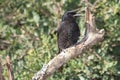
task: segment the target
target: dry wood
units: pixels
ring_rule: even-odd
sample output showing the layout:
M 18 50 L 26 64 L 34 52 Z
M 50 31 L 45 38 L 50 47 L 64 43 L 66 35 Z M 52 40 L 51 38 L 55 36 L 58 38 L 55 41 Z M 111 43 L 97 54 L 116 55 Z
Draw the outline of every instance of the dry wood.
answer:
M 45 80 L 51 76 L 54 72 L 64 64 L 71 60 L 71 59 L 76 57 L 82 54 L 83 52 L 84 51 L 89 48 L 91 47 L 100 41 L 103 40 L 103 37 L 105 33 L 104 29 L 99 30 L 96 28 L 93 15 L 92 16 L 91 12 L 89 8 L 86 8 L 86 13 L 85 11 L 86 15 L 86 31 L 85 36 L 82 41 L 82 42 L 79 43 L 75 45 L 64 50 L 50 61 L 49 60 L 48 64 L 45 64 L 42 69 L 35 74 L 32 79 L 33 80 Z
M 6 64 L 8 72 L 9 78 L 9 80 L 14 80 L 14 74 L 13 76 L 12 66 L 11 68 L 12 65 L 10 59 L 10 57 L 8 55 L 6 58 Z

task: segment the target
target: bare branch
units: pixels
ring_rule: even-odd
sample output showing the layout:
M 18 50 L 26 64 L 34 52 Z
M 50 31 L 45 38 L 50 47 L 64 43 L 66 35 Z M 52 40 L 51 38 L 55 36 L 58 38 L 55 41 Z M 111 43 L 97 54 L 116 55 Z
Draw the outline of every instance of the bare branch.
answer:
M 2 60 L 0 55 L 0 80 L 5 80 L 3 75 L 2 74 Z
M 51 76 L 54 72 L 64 64 L 66 63 L 73 58 L 74 58 L 82 54 L 85 49 L 86 51 L 86 49 L 91 47 L 100 41 L 103 40 L 103 37 L 105 33 L 104 29 L 99 30 L 96 28 L 93 16 L 91 13 L 92 12 L 88 9 L 90 8 L 86 8 L 86 29 L 87 27 L 86 32 L 85 38 L 87 39 L 82 39 L 85 41 L 80 42 L 80 43 L 68 48 L 64 50 L 50 61 L 49 62 L 49 63 L 44 65 L 42 69 L 35 74 L 32 79 L 33 80 L 45 80 Z
M 9 80 L 14 80 L 14 77 L 11 65 L 10 57 L 8 55 L 6 58 L 6 64 L 9 76 Z

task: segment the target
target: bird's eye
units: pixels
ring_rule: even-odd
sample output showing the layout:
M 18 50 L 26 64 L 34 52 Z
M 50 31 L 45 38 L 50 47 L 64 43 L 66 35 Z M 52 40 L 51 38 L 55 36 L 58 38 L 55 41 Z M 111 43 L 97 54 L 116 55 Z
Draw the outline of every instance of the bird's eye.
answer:
M 69 16 L 72 14 L 68 13 Z

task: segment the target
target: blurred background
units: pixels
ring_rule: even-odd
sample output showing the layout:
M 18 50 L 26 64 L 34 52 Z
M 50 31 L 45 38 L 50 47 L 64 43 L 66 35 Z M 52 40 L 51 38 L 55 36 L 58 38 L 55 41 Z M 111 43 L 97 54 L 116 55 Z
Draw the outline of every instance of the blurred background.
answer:
M 43 64 L 48 63 L 48 61 L 52 59 L 53 57 L 57 55 L 58 50 L 57 45 L 57 38 L 56 34 L 52 34 L 53 31 L 58 27 L 61 20 L 61 18 L 65 11 L 76 9 L 76 8 L 85 9 L 86 5 L 86 3 L 80 0 L 0 0 L 0 55 L 2 67 L 3 77 L 4 75 L 5 80 L 8 80 L 8 74 L 6 66 L 6 57 L 8 54 L 10 58 L 12 63 L 12 68 L 14 75 L 15 80 L 31 80 L 32 76 L 39 70 L 42 68 Z M 75 59 L 73 59 L 67 63 L 67 67 L 65 64 L 62 74 L 58 71 L 53 74 L 49 79 L 50 80 L 120 80 L 120 0 L 98 0 L 98 1 L 95 6 L 95 10 L 93 10 L 93 14 L 95 15 L 96 25 L 98 29 L 105 29 L 106 34 L 105 32 L 104 40 L 91 48 L 91 49 L 86 50 L 82 55 Z M 84 25 L 85 23 L 84 13 L 81 13 L 82 16 L 78 18 L 77 22 L 78 22 L 79 26 L 81 29 L 81 36 L 83 36 L 85 27 Z M 97 0 L 89 0 L 92 4 Z

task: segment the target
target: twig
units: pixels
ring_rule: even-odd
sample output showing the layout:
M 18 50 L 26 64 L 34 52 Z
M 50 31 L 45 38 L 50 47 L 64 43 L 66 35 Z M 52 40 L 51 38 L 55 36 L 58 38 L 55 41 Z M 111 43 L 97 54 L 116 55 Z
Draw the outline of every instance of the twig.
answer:
M 0 56 L 0 80 L 4 80 L 4 76 L 2 74 L 2 61 Z
M 9 76 L 9 80 L 14 80 L 14 77 L 11 65 L 12 65 L 10 59 L 10 57 L 8 55 L 6 58 L 6 64 Z

